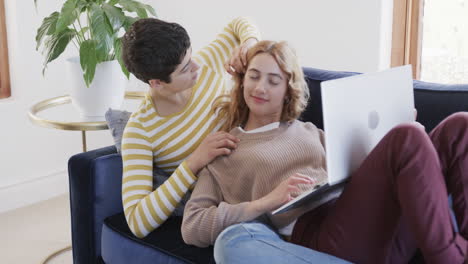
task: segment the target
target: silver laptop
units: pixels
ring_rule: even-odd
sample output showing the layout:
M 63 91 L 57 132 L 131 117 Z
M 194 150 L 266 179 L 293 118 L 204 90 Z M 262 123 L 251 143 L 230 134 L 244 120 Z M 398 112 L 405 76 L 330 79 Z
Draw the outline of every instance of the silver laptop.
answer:
M 363 161 L 380 140 L 394 127 L 402 123 L 412 122 L 414 118 L 414 105 L 413 84 L 411 66 L 407 65 L 375 73 L 369 73 L 327 81 L 321 83 L 322 102 L 328 179 L 328 183 L 318 186 L 303 193 L 271 213 L 278 214 L 300 206 L 309 201 L 318 198 L 336 188 L 341 188 L 347 178 L 361 165 Z

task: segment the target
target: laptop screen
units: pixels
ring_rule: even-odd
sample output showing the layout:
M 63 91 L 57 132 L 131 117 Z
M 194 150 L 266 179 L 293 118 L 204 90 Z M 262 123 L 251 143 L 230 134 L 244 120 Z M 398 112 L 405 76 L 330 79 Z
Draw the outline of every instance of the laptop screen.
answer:
M 327 162 L 328 178 L 330 185 L 343 181 L 355 171 L 379 141 L 394 127 L 402 123 L 414 121 L 414 102 L 412 72 L 410 64 L 375 73 L 368 73 L 322 82 L 321 86 Z

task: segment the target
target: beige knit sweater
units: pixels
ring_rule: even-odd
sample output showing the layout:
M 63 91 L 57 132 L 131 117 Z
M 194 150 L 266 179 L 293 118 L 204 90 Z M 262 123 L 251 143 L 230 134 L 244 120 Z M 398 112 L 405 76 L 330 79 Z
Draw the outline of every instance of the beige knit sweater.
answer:
M 238 127 L 229 132 L 240 139 L 237 149 L 227 156 L 217 158 L 199 173 L 198 181 L 190 199 L 185 208 L 182 227 L 182 235 L 185 242 L 201 247 L 205 247 L 213 244 L 219 234 L 227 227 L 237 223 L 254 220 L 255 216 L 246 210 L 248 203 L 264 196 L 271 192 L 277 185 L 290 176 L 296 173 L 300 173 L 315 178 L 319 183 L 327 180 L 323 131 L 317 128 L 311 123 L 306 123 L 299 121 L 295 121 L 288 123 L 282 123 L 279 128 L 259 133 L 243 133 Z M 326 201 L 318 201 L 311 204 L 274 216 L 267 214 L 275 227 L 280 228 L 290 223 L 307 211 Z

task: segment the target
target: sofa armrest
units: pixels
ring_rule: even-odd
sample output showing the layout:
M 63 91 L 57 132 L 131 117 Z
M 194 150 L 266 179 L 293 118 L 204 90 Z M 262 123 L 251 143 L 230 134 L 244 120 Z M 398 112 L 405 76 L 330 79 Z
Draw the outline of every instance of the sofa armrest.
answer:
M 75 264 L 96 263 L 101 254 L 101 235 L 102 225 L 105 218 L 123 211 L 121 195 L 122 161 L 114 146 L 110 146 L 72 156 L 69 160 L 68 165 L 70 192 L 70 201 L 73 251 L 73 259 Z

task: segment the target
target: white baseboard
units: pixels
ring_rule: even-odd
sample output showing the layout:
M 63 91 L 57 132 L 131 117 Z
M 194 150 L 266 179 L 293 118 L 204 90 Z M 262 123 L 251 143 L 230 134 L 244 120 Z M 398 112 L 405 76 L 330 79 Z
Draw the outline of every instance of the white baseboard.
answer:
M 33 204 L 45 200 L 67 193 L 68 193 L 68 174 L 66 170 L 62 170 L 51 174 L 35 178 L 31 180 L 16 184 L 0 188 L 0 213 Z

